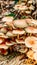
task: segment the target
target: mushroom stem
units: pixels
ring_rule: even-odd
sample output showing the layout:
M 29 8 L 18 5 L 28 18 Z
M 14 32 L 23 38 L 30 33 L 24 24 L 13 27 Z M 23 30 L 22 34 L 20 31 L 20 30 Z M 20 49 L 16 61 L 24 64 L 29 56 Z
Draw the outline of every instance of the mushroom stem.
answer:
M 19 33 L 17 36 L 17 39 L 19 39 Z
M 30 33 L 30 36 L 32 36 L 32 33 Z

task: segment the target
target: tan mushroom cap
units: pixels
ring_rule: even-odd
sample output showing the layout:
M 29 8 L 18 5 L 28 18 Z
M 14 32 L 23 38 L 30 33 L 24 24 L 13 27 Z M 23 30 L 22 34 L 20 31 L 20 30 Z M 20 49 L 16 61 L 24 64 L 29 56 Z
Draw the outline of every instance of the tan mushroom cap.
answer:
M 10 42 L 6 42 L 7 47 L 8 46 L 12 46 L 13 44 Z
M 32 19 L 32 23 L 37 26 L 37 20 Z
M 36 48 L 37 42 L 37 38 L 33 36 L 29 36 L 31 37 L 27 37 L 25 40 L 25 45 L 29 48 L 33 48 L 35 46 Z
M 28 27 L 24 30 L 28 33 L 37 33 L 37 28 L 29 26 L 30 27 Z
M 2 33 L 6 33 L 7 32 L 6 28 L 1 28 L 1 30 L 0 30 Z
M 4 45 L 6 44 L 1 44 L 0 47 L 0 49 L 8 49 L 8 46 Z
M 17 44 L 25 44 L 25 40 L 20 40 L 16 39 Z
M 11 37 L 13 36 L 12 32 L 10 31 L 8 31 L 6 35 L 6 36 Z
M 20 35 L 25 34 L 25 31 L 24 30 L 20 30 L 16 29 L 15 31 L 14 29 L 12 33 L 16 35 L 19 34 Z
M 10 42 L 6 42 L 7 47 L 8 46 L 11 46 L 17 43 L 12 41 Z
M 29 7 L 25 6 L 25 3 L 20 3 L 22 4 L 16 4 L 14 7 L 15 10 L 19 10 L 17 9 L 22 10 L 27 10 L 28 8 Z
M 8 31 L 6 34 L 6 36 L 11 37 L 15 37 L 17 35 L 13 34 L 13 32 L 9 31 Z
M 36 25 L 37 27 L 37 20 L 31 19 L 26 19 L 26 22 L 30 25 L 34 25 L 35 26 Z
M 13 17 L 5 17 L 1 20 L 4 22 L 12 22 L 13 21 Z
M 3 38 L 8 38 L 6 35 L 1 32 L 0 33 L 0 37 Z
M 18 28 L 22 28 L 27 27 L 27 24 L 25 19 L 21 19 L 19 20 L 15 20 L 14 22 L 14 26 Z
M 20 5 L 19 10 L 27 10 L 29 8 L 26 6 L 21 6 Z
M 27 51 L 27 47 L 26 49 L 23 49 L 17 50 L 22 53 L 26 53 Z

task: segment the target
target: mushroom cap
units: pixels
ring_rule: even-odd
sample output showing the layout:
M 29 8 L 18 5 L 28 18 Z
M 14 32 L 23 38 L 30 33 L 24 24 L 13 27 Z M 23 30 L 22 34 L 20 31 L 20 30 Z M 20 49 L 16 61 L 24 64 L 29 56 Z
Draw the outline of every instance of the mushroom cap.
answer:
M 13 17 L 5 17 L 1 20 L 4 22 L 12 22 L 13 21 Z
M 20 40 L 16 39 L 17 44 L 25 44 L 25 40 Z
M 12 46 L 13 44 L 10 42 L 6 42 L 7 47 L 8 46 Z
M 27 48 L 18 50 L 20 53 L 26 53 L 27 52 Z
M 32 20 L 32 23 L 37 26 L 37 20 Z
M 30 25 L 34 25 L 35 26 L 36 25 L 37 27 L 37 20 L 31 19 L 26 19 L 26 22 Z
M 19 34 L 20 35 L 25 34 L 25 31 L 24 30 L 20 30 L 16 29 L 18 30 L 13 30 L 13 32 L 12 33 L 16 35 Z
M 28 36 L 25 40 L 25 45 L 29 48 L 33 48 L 34 45 L 36 48 L 37 42 L 37 38 L 33 36 L 29 37 Z
M 29 26 L 30 27 L 25 28 L 25 31 L 28 33 L 37 33 L 37 28 Z
M 9 30 L 6 34 L 6 36 L 11 37 L 13 36 L 12 32 L 10 31 Z
M 12 41 L 10 42 L 6 42 L 7 47 L 8 46 L 11 46 L 17 43 L 14 42 Z
M 0 30 L 2 33 L 6 33 L 7 31 L 7 29 L 5 28 L 1 28 L 1 30 Z
M 27 10 L 28 8 L 28 7 L 24 5 L 25 6 L 21 6 L 20 5 L 19 10 Z
M 3 38 L 8 38 L 6 35 L 1 32 L 0 33 L 0 37 Z
M 6 44 L 1 44 L 0 47 L 0 49 L 8 49 L 8 46 L 4 45 Z
M 18 28 L 22 28 L 27 27 L 27 24 L 25 19 L 21 19 L 19 20 L 15 20 L 14 22 L 14 26 Z

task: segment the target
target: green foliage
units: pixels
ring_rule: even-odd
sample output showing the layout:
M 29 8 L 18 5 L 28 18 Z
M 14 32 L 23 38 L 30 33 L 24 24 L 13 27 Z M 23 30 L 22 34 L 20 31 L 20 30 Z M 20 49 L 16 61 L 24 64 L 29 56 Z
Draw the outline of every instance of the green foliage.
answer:
M 13 13 L 6 15 L 7 16 L 15 17 L 15 14 Z
M 18 1 L 20 0 L 15 0 L 15 5 Z

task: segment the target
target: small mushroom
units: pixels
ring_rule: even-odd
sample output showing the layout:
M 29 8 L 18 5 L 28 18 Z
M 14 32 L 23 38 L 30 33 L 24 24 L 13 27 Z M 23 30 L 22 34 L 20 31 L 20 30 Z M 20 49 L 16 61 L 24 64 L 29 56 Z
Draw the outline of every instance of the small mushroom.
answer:
M 2 21 L 5 22 L 12 22 L 13 21 L 13 17 L 8 17 L 10 16 L 2 18 Z
M 0 37 L 3 38 L 8 38 L 6 35 L 1 32 L 0 33 Z
M 25 34 L 25 31 L 24 30 L 16 29 L 17 30 L 13 30 L 12 33 L 16 35 L 19 34 L 20 35 Z
M 26 19 L 26 21 L 29 25 L 33 26 L 37 26 L 37 20 L 31 19 Z
M 1 28 L 1 32 L 3 33 L 7 33 L 7 29 L 5 28 Z
M 4 50 L 8 49 L 8 46 L 4 45 L 6 44 L 1 44 L 0 47 L 0 49 L 6 49 Z
M 6 34 L 6 36 L 11 37 L 13 36 L 12 32 L 10 31 L 9 30 Z
M 30 27 L 25 28 L 25 31 L 28 33 L 34 34 L 37 33 L 37 28 L 29 26 Z
M 17 43 L 12 41 L 10 42 L 8 42 L 4 43 L 8 46 L 11 46 Z
M 17 44 L 25 44 L 25 40 L 20 40 L 16 39 Z
M 17 36 L 18 40 L 20 36 L 20 35 L 25 34 L 25 31 L 24 30 L 20 30 L 16 29 L 15 31 L 14 29 L 12 33 Z

